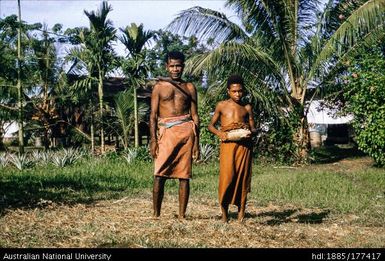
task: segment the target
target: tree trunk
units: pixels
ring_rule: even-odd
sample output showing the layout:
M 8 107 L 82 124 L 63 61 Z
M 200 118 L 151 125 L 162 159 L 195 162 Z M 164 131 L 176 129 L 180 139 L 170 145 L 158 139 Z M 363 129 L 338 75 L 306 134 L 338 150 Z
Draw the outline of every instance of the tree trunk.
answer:
M 309 157 L 310 144 L 310 140 L 308 126 L 307 117 L 305 113 L 303 104 L 296 99 L 293 105 L 295 106 L 294 110 L 296 122 L 294 126 L 295 129 L 293 137 L 294 144 L 296 145 L 295 158 L 295 164 L 304 164 L 308 163 Z
M 294 135 L 294 141 L 296 145 L 296 158 L 295 162 L 298 164 L 304 164 L 308 163 L 309 159 L 310 141 L 308 127 L 306 116 L 301 118 L 300 117 L 300 122 L 298 127 Z
M 134 127 L 135 145 L 136 149 L 139 145 L 139 137 L 138 120 L 138 113 L 137 96 L 137 92 L 135 84 L 133 87 L 134 91 Z
M 4 133 L 1 126 L 0 128 L 0 151 L 1 151 L 5 150 L 4 141 L 3 143 Z M 0 124 L 3 124 L 1 121 Z
M 19 149 L 19 153 L 22 154 L 24 153 L 24 131 L 23 120 L 24 116 L 23 109 L 23 94 L 21 80 L 21 11 L 20 0 L 18 0 L 18 23 L 19 21 L 18 30 L 18 39 L 17 46 L 18 58 L 17 75 L 18 79 L 17 80 L 18 102 L 18 129 L 19 127 L 18 133 Z
M 104 125 L 103 118 L 103 79 L 100 73 L 99 74 L 99 82 L 98 86 L 99 102 L 100 123 L 100 139 L 101 153 L 103 154 L 105 150 L 104 131 L 103 123 Z
M 91 120 L 90 126 L 91 142 L 91 153 L 94 154 L 95 152 L 95 145 L 94 124 L 94 118 L 93 114 L 94 112 L 92 103 L 90 101 L 91 105 L 91 117 L 90 122 Z
M 44 138 L 43 136 L 44 141 L 43 139 L 44 149 L 46 151 L 48 151 L 49 147 L 49 143 L 48 130 L 46 129 L 44 129 Z

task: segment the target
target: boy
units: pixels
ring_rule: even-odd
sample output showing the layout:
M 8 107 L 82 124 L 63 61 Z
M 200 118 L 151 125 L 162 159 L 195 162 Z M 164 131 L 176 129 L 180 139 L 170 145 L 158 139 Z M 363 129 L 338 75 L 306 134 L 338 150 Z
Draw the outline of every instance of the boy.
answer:
M 150 152 L 155 161 L 153 195 L 153 203 L 154 217 L 159 217 L 164 193 L 165 181 L 170 178 L 179 179 L 179 219 L 184 219 L 189 197 L 189 180 L 192 175 L 192 159 L 199 159 L 199 153 L 198 135 L 199 121 L 197 110 L 197 92 L 195 87 L 192 83 L 186 82 L 181 79 L 184 67 L 185 56 L 181 52 L 172 51 L 167 54 L 166 59 L 166 68 L 170 78 L 161 78 L 153 88 L 151 99 L 150 130 L 151 141 L 150 142 Z
M 220 149 L 220 164 L 219 187 L 219 201 L 221 208 L 223 222 L 228 222 L 228 211 L 229 203 L 238 206 L 238 220 L 242 221 L 245 215 L 245 210 L 247 198 L 247 194 L 250 190 L 251 179 L 252 155 L 252 146 L 251 135 L 256 132 L 251 105 L 243 103 L 241 99 L 243 95 L 244 80 L 238 75 L 233 75 L 228 78 L 227 85 L 227 91 L 230 98 L 217 104 L 214 114 L 208 127 L 209 130 L 220 138 L 221 142 Z M 243 133 L 237 139 L 233 137 L 233 132 Z M 221 124 L 221 128 L 217 129 L 215 125 L 219 120 Z

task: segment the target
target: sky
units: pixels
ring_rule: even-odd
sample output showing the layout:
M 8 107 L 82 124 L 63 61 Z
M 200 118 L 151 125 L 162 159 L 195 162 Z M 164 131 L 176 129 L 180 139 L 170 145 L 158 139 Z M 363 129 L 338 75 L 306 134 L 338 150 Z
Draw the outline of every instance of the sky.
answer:
M 108 18 L 112 21 L 114 28 L 124 28 L 132 23 L 143 24 L 145 30 L 152 30 L 165 29 L 170 22 L 182 11 L 195 6 L 199 6 L 212 9 L 226 14 L 231 20 L 235 20 L 235 16 L 229 9 L 225 7 L 225 0 L 109 0 L 108 2 L 112 7 L 112 11 L 108 14 Z M 71 28 L 83 26 L 89 27 L 89 21 L 87 17 L 84 13 L 84 9 L 89 12 L 98 10 L 101 6 L 102 0 L 21 0 L 21 16 L 22 20 L 28 23 L 46 23 L 48 28 L 52 28 L 56 23 L 63 24 L 63 31 L 67 28 Z M 18 15 L 17 0 L 0 0 L 0 17 L 2 18 L 14 14 Z M 59 57 L 63 55 L 67 52 L 67 45 L 57 45 Z M 122 44 L 118 44 L 114 47 L 118 54 L 124 55 L 126 52 Z
M 184 10 L 197 5 L 223 12 L 231 16 L 229 9 L 224 7 L 225 0 L 129 0 L 111 0 L 107 2 L 114 8 L 108 16 L 116 28 L 124 27 L 134 22 L 138 24 L 143 23 L 145 30 L 153 30 L 164 29 L 180 11 Z M 96 11 L 100 6 L 102 1 L 88 0 L 21 0 L 21 16 L 23 20 L 29 23 L 46 23 L 50 29 L 56 23 L 63 24 L 63 28 L 71 28 L 79 26 L 89 26 L 88 17 L 84 14 L 84 10 L 89 11 Z M 13 14 L 17 14 L 17 0 L 0 0 L 0 18 Z

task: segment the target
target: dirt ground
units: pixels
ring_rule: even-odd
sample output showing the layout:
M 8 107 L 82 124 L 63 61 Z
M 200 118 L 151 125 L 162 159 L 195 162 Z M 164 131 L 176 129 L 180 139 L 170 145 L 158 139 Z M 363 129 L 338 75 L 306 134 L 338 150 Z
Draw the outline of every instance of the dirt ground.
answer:
M 170 196 L 165 198 L 161 217 L 157 219 L 152 219 L 152 204 L 149 198 L 126 198 L 116 201 L 103 201 L 91 206 L 81 204 L 72 206 L 51 204 L 46 202 L 46 206 L 42 209 L 22 210 L 13 210 L 6 213 L 0 220 L 0 229 L 2 233 L 0 240 L 2 247 L 131 247 L 137 248 L 148 247 L 189 247 L 242 248 L 246 247 L 261 248 L 278 248 L 287 247 L 291 248 L 354 247 L 385 247 L 385 227 L 361 227 L 350 223 L 357 217 L 353 216 L 330 217 L 318 209 L 300 209 L 293 206 L 276 206 L 258 207 L 255 202 L 249 202 L 246 217 L 243 223 L 239 223 L 236 219 L 236 209 L 231 209 L 233 213 L 229 223 L 225 224 L 220 219 L 220 212 L 215 202 L 200 200 L 190 202 L 187 219 L 183 221 L 177 220 L 177 201 Z

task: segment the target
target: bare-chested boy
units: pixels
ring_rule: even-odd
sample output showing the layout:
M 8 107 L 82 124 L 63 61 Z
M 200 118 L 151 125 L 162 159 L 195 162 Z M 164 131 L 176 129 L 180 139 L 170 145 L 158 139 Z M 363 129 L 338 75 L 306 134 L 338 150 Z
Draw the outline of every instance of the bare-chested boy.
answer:
M 150 152 L 155 161 L 153 195 L 153 203 L 154 217 L 159 217 L 164 193 L 165 181 L 170 178 L 179 179 L 179 218 L 184 219 L 188 202 L 190 189 L 189 184 L 189 180 L 192 175 L 192 158 L 199 159 L 199 120 L 197 110 L 197 93 L 194 85 L 181 79 L 184 67 L 185 56 L 179 52 L 169 52 L 166 57 L 166 68 L 170 78 L 161 78 L 153 88 L 151 99 L 150 132 L 151 137 Z
M 227 88 L 229 99 L 218 103 L 208 128 L 213 133 L 221 139 L 220 152 L 219 198 L 222 214 L 222 221 L 228 222 L 228 209 L 230 204 L 238 206 L 238 220 L 242 221 L 245 215 L 245 211 L 248 191 L 250 192 L 252 159 L 252 145 L 251 138 L 252 134 L 256 132 L 251 105 L 243 103 L 241 99 L 244 91 L 243 80 L 239 75 L 233 75 L 228 78 L 227 84 Z M 221 124 L 220 130 L 216 128 L 215 125 L 219 120 Z

